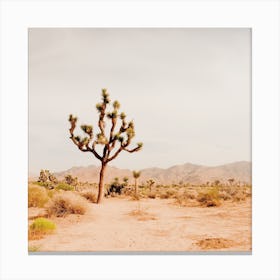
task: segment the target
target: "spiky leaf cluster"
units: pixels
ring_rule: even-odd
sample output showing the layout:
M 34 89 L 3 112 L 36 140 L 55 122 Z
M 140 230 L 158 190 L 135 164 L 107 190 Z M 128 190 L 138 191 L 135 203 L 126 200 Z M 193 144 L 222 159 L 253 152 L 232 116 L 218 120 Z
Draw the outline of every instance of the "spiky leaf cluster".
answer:
M 133 177 L 136 179 L 140 177 L 141 173 L 141 171 L 133 171 L 132 174 L 133 172 Z

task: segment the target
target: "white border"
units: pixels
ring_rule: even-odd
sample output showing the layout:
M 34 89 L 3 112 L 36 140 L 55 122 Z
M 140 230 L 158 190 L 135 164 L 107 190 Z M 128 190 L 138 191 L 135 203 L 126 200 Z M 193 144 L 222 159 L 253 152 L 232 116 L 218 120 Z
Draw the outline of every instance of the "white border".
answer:
M 149 279 L 279 279 L 279 220 L 279 88 L 279 1 L 144 1 L 140 2 L 112 1 L 95 2 L 91 1 L 21 1 L 1 1 L 1 148 L 1 279 Z M 26 192 L 27 172 L 27 27 L 104 27 L 252 27 L 253 33 L 253 186 L 253 255 L 239 256 L 125 256 L 98 256 L 94 255 L 76 256 L 27 256 L 26 212 L 27 198 Z

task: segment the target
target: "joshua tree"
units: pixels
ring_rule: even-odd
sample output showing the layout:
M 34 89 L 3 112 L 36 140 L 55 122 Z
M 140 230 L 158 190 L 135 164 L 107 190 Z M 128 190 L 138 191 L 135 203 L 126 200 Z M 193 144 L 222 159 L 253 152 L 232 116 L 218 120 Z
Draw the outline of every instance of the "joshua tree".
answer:
M 127 186 L 128 184 L 129 178 L 127 177 L 125 177 L 123 178 L 124 186 Z
M 49 179 L 51 183 L 56 184 L 58 183 L 58 181 L 56 177 L 52 174 L 49 174 Z
M 77 147 L 83 152 L 90 152 L 101 162 L 101 166 L 99 178 L 99 182 L 97 203 L 100 203 L 103 197 L 104 191 L 104 176 L 107 164 L 114 159 L 123 151 L 131 153 L 138 151 L 142 148 L 143 144 L 138 142 L 136 147 L 132 149 L 128 149 L 131 142 L 135 135 L 133 120 L 127 123 L 125 113 L 119 113 L 120 104 L 118 101 L 110 102 L 109 95 L 106 89 L 102 89 L 102 102 L 95 105 L 99 115 L 98 126 L 100 131 L 95 136 L 93 130 L 93 126 L 89 125 L 80 125 L 86 137 L 82 138 L 73 134 L 76 127 L 77 117 L 69 116 L 69 121 L 71 125 L 70 130 L 70 138 Z M 109 120 L 111 126 L 106 137 L 105 124 L 105 115 Z M 101 153 L 96 150 L 96 145 L 101 145 Z M 120 125 L 118 129 L 117 127 L 118 118 L 120 121 Z M 112 104 L 113 108 L 108 108 Z
M 219 186 L 220 185 L 220 181 L 219 180 L 215 180 L 214 183 L 215 186 Z
M 152 186 L 154 185 L 155 181 L 153 179 L 149 179 L 148 181 L 147 179 L 147 184 L 149 187 L 151 193 L 152 190 Z
M 41 170 L 40 173 L 38 180 L 38 182 L 46 183 L 47 182 L 55 183 L 56 185 L 57 181 L 57 178 L 52 174 L 51 174 L 49 170 Z
M 135 194 L 137 195 L 138 194 L 138 190 L 137 179 L 140 177 L 141 173 L 140 171 L 133 171 L 133 176 L 135 180 Z
M 48 173 L 47 175 L 48 171 L 49 170 L 41 170 L 40 173 L 38 180 L 38 182 L 44 183 L 48 181 Z
M 65 181 L 66 183 L 75 187 L 77 186 L 78 182 L 78 178 L 76 177 L 74 177 L 70 174 L 69 174 L 65 176 Z
M 228 178 L 228 181 L 230 185 L 231 186 L 232 186 L 235 180 L 234 178 L 230 178 L 229 180 Z

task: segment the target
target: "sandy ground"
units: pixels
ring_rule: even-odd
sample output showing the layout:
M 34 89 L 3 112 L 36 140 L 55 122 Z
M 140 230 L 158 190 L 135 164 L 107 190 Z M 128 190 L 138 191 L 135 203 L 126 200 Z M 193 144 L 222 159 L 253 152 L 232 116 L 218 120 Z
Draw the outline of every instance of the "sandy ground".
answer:
M 251 252 L 251 200 L 236 203 L 228 202 L 219 207 L 180 207 L 174 204 L 172 199 L 147 199 L 139 201 L 133 201 L 121 198 L 108 198 L 100 205 L 90 204 L 88 212 L 84 215 L 71 215 L 64 218 L 53 218 L 57 226 L 56 232 L 41 239 L 29 241 L 29 247 L 35 247 L 37 251 L 52 252 L 67 252 L 71 251 L 80 252 L 96 252 L 105 251 L 110 252 L 123 251 L 167 251 L 172 252 L 177 251 L 240 251 Z M 30 209 L 29 214 L 31 218 L 39 209 Z

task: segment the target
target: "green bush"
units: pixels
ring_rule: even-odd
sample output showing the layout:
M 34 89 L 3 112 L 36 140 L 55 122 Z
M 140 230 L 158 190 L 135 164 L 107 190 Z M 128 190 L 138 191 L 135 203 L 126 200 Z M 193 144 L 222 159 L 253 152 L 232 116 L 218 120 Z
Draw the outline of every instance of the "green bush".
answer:
M 39 239 L 43 237 L 45 235 L 51 233 L 56 229 L 56 224 L 51 221 L 47 219 L 43 218 L 38 218 L 34 220 L 34 221 L 29 227 L 29 239 L 31 240 L 35 239 Z
M 36 185 L 43 187 L 49 187 L 49 183 L 47 182 L 35 182 Z
M 74 190 L 74 186 L 64 183 L 60 183 L 54 188 L 57 190 L 72 191 Z
M 38 186 L 34 185 L 29 185 L 28 188 L 28 207 L 44 207 L 44 206 L 49 199 L 46 189 L 43 187 Z

